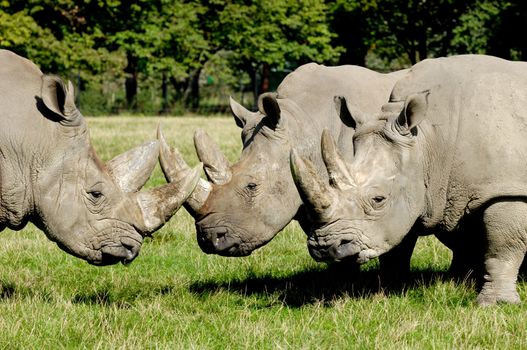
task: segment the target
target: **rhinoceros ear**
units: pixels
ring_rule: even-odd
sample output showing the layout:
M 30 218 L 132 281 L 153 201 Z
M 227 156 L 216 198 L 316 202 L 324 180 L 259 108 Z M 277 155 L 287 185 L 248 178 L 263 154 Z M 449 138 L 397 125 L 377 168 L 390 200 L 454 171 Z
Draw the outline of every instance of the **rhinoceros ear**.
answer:
M 117 156 L 108 162 L 106 166 L 110 175 L 124 192 L 135 192 L 140 190 L 149 178 L 154 168 L 157 163 L 159 151 L 159 141 L 149 141 L 124 153 Z
M 250 111 L 243 106 L 237 102 L 231 97 L 229 97 L 229 103 L 231 111 L 232 114 L 235 120 L 236 125 L 241 128 L 243 128 L 247 122 L 254 114 L 254 113 Z
M 278 124 L 280 120 L 281 112 L 277 99 L 277 94 L 272 92 L 270 93 L 265 93 L 259 96 L 258 107 L 261 113 L 265 114 L 267 117 L 271 128 L 275 128 Z
M 344 96 L 334 96 L 334 103 L 337 114 L 341 120 L 343 124 L 352 129 L 356 129 L 357 123 L 355 118 L 360 118 L 358 111 L 351 111 L 346 99 Z
M 402 133 L 406 133 L 410 132 L 414 134 L 416 130 L 415 128 L 425 119 L 428 106 L 428 99 L 429 91 L 425 91 L 419 93 L 408 95 L 404 103 L 404 106 L 403 110 L 397 119 L 398 128 Z
M 70 80 L 67 87 L 59 77 L 50 75 L 43 75 L 42 77 L 41 94 L 42 100 L 45 106 L 50 110 L 61 117 L 71 125 L 75 126 L 80 124 L 82 120 L 82 116 L 75 105 L 74 87 Z

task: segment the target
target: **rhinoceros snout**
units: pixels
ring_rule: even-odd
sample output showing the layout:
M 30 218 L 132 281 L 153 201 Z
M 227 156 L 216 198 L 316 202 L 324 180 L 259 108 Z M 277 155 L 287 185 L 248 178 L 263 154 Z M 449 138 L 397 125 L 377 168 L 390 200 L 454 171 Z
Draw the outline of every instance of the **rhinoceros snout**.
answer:
M 132 262 L 138 255 L 141 247 L 141 243 L 133 239 L 126 237 L 122 237 L 120 246 L 119 244 L 105 246 L 101 248 L 101 260 L 91 262 L 92 264 L 101 266 L 106 265 L 111 265 L 120 262 L 124 264 L 128 264 Z
M 340 239 L 327 244 L 321 244 L 315 240 L 309 238 L 308 243 L 308 248 L 309 252 L 313 259 L 317 261 L 335 261 L 337 262 L 357 255 L 361 250 L 360 246 L 354 241 L 344 239 Z
M 246 255 L 238 250 L 240 243 L 239 239 L 229 234 L 229 228 L 222 226 L 214 226 L 216 227 L 207 226 L 197 223 L 196 227 L 198 244 L 203 252 L 210 254 L 216 254 L 226 256 L 237 256 Z

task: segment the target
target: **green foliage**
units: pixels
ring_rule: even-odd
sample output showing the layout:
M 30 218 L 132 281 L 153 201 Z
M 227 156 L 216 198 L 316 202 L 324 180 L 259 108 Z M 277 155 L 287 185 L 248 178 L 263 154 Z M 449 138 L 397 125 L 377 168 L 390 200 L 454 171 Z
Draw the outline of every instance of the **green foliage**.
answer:
M 98 30 L 86 31 L 81 30 L 86 21 L 79 12 L 75 2 L 65 0 L 56 2 L 33 0 L 28 2 L 16 1 L 4 2 L 0 5 L 0 46 L 13 51 L 35 62 L 46 73 L 60 74 L 74 81 L 81 79 L 88 84 L 99 84 L 105 79 L 117 79 L 121 76 L 125 61 L 121 51 L 110 51 L 106 48 L 96 46 L 102 35 Z
M 371 2 L 372 10 L 370 19 L 371 40 L 379 55 L 389 59 L 404 57 L 412 64 L 431 56 L 444 56 L 452 52 L 450 46 L 459 17 L 475 0 L 462 1 L 450 0 L 412 0 L 408 1 L 392 0 L 377 0 Z
M 255 93 L 271 87 L 269 72 L 278 70 L 287 71 L 309 61 L 330 64 L 357 64 L 383 71 L 400 69 L 425 58 L 462 53 L 485 53 L 511 59 L 527 59 L 527 36 L 522 35 L 527 17 L 527 2 L 518 0 L 499 1 L 495 0 L 350 0 L 130 0 L 2 0 L 0 4 L 0 47 L 12 50 L 32 60 L 46 72 L 59 74 L 76 81 L 90 104 L 86 107 L 95 114 L 128 110 L 137 113 L 165 113 L 183 108 L 198 108 L 202 94 L 204 105 L 217 104 L 226 96 L 247 90 Z
M 29 15 L 27 9 L 13 13 L 5 12 L 10 9 L 5 7 L 0 7 L 0 47 L 8 49 L 37 62 L 46 67 L 52 67 L 59 71 L 63 66 L 63 62 L 56 57 L 62 55 L 61 51 L 62 45 L 54 36 L 50 30 L 43 28 Z M 46 52 L 57 52 L 54 56 Z
M 262 62 L 282 69 L 287 61 L 299 62 L 313 61 L 324 62 L 331 62 L 336 60 L 341 49 L 332 47 L 330 42 L 333 35 L 329 30 L 327 23 L 327 8 L 323 1 L 315 0 L 307 0 L 297 1 L 277 0 L 267 1 L 262 0 L 248 3 L 238 1 L 224 1 L 224 8 L 219 14 L 219 23 L 224 34 L 221 39 L 225 49 L 233 51 L 240 66 L 246 66 L 258 67 Z
M 485 54 L 487 51 L 489 39 L 500 25 L 498 15 L 505 9 L 510 7 L 511 3 L 500 1 L 481 1 L 476 3 L 474 7 L 460 16 L 460 24 L 454 30 L 455 37 L 451 43 L 461 52 L 465 51 L 470 53 Z
M 460 22 L 458 26 L 454 31 L 455 35 L 452 44 L 457 52 L 465 52 L 496 55 L 503 58 L 512 59 L 527 59 L 527 39 L 525 35 L 521 35 L 525 30 L 525 21 L 527 21 L 527 4 L 523 1 L 513 1 L 479 0 L 471 8 L 460 17 Z
M 112 8 L 112 17 L 117 20 L 104 29 L 111 34 L 110 43 L 122 49 L 139 61 L 138 66 L 140 72 L 149 74 L 153 72 L 165 71 L 176 78 L 183 78 L 187 76 L 189 71 L 196 68 L 204 60 L 202 56 L 207 57 L 208 44 L 200 33 L 198 15 L 203 12 L 203 7 L 197 3 L 189 2 L 165 0 L 153 1 L 145 1 L 140 0 L 123 2 L 117 7 Z

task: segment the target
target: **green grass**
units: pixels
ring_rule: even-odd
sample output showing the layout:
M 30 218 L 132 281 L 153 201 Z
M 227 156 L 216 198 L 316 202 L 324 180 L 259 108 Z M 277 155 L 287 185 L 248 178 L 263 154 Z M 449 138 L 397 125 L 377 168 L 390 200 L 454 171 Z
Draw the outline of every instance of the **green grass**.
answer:
M 144 243 L 140 256 L 129 266 L 93 267 L 64 253 L 31 225 L 19 232 L 3 231 L 0 250 L 0 348 L 43 349 L 78 348 L 113 349 L 220 349 L 241 348 L 282 349 L 347 348 L 370 349 L 527 349 L 527 285 L 523 279 L 518 285 L 523 304 L 481 308 L 475 305 L 476 292 L 473 283 L 452 281 L 444 274 L 449 265 L 450 253 L 431 236 L 420 239 L 412 261 L 413 280 L 411 284 L 401 289 L 382 293 L 377 290 L 377 262 L 370 262 L 357 277 L 344 270 L 314 262 L 307 253 L 304 235 L 297 224 L 291 224 L 269 244 L 245 258 L 227 258 L 202 254 L 197 245 L 192 218 L 182 209 L 169 223 Z M 136 118 L 116 117 L 88 119 L 92 140 L 99 155 L 106 161 L 126 149 L 155 137 L 156 124 L 161 121 L 168 142 L 178 147 L 191 165 L 197 163 L 192 144 L 192 133 L 198 127 L 204 128 L 218 141 L 230 160 L 235 160 L 241 148 L 238 130 L 230 118 Z M 157 168 L 148 186 L 165 182 Z

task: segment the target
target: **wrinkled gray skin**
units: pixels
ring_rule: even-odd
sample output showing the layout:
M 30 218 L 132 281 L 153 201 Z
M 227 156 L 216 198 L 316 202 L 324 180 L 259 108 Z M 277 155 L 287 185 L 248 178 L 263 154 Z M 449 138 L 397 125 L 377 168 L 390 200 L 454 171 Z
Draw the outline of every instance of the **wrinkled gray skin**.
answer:
M 338 141 L 338 146 L 352 154 L 351 137 L 353 133 L 353 119 L 342 113 L 348 113 L 346 109 L 341 109 L 339 103 L 343 96 L 348 100 L 350 109 L 372 114 L 386 101 L 395 82 L 404 72 L 382 74 L 357 66 L 326 67 L 312 63 L 300 67 L 285 78 L 275 93 L 268 93 L 260 96 L 258 112 L 251 112 L 231 99 L 231 109 L 237 125 L 242 129 L 243 150 L 239 161 L 231 166 L 218 148 L 203 131 L 197 131 L 194 140 L 199 158 L 204 164 L 209 181 L 202 180 L 185 206 L 195 218 L 199 245 L 204 252 L 230 256 L 245 256 L 268 242 L 293 219 L 297 219 L 306 231 L 310 221 L 305 217 L 301 199 L 292 179 L 289 164 L 289 152 L 293 145 L 303 156 L 312 159 L 322 173 L 325 169 L 320 156 L 320 135 L 325 127 Z M 179 155 L 171 154 L 166 145 L 162 142 L 160 162 L 168 180 L 181 169 L 185 167 Z
M 355 156 L 349 164 L 338 155 L 330 134 L 325 133 L 322 139 L 322 152 L 331 179 L 330 184 L 316 175 L 317 170 L 299 154 L 292 152 L 291 161 L 296 182 L 317 221 L 308 239 L 309 249 L 321 258 L 339 259 L 352 257 L 360 264 L 389 251 L 401 243 L 414 226 L 442 231 L 440 238 L 454 245 L 454 255 L 471 254 L 481 246 L 484 276 L 482 288 L 477 299 L 479 304 L 486 305 L 502 302 L 515 303 L 520 301 L 516 288 L 517 274 L 527 250 L 527 63 L 507 61 L 489 56 L 467 55 L 423 61 L 415 65 L 406 76 L 395 85 L 389 103 L 385 104 L 377 121 L 356 115 L 358 127 L 354 136 Z
M 132 261 L 138 254 L 144 237 L 162 226 L 175 212 L 193 190 L 199 178 L 198 170 L 188 171 L 184 179 L 177 179 L 172 183 L 146 192 L 138 192 L 147 180 L 157 161 L 159 150 L 158 141 L 152 141 L 118 156 L 105 165 L 97 157 L 91 145 L 85 120 L 74 104 L 73 86 L 70 82 L 67 88 L 58 77 L 43 75 L 33 63 L 6 50 L 0 50 L 0 231 L 7 227 L 16 230 L 22 229 L 28 221 L 32 222 L 64 250 L 93 264 L 102 265 Z

